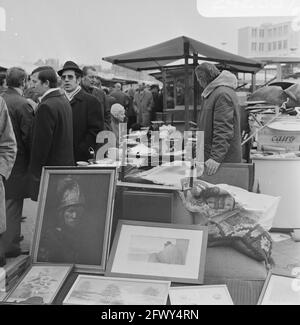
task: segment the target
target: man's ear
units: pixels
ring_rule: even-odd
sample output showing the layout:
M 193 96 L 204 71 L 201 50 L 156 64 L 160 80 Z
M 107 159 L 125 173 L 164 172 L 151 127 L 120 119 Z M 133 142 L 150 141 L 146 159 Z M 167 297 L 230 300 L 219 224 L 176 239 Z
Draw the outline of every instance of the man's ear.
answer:
M 78 77 L 77 80 L 77 84 L 80 85 L 82 80 L 82 77 Z
M 50 84 L 49 80 L 46 80 L 44 84 L 48 87 L 50 88 Z

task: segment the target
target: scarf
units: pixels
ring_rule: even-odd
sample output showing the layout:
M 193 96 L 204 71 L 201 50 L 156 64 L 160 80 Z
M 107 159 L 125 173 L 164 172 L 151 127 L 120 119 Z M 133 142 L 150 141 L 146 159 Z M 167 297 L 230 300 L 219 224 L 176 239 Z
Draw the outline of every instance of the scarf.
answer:
M 80 92 L 81 88 L 79 85 L 74 91 L 69 93 L 65 91 L 65 94 L 69 101 L 70 103 L 74 97 Z

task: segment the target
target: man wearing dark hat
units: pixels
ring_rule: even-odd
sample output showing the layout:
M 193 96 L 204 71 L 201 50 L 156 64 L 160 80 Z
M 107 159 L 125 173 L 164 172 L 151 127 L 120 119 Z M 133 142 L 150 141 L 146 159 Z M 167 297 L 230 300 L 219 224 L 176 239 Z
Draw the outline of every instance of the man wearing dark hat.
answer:
M 104 124 L 103 113 L 98 100 L 93 96 L 85 92 L 80 86 L 82 74 L 81 70 L 75 62 L 67 61 L 58 73 L 62 80 L 62 85 L 66 95 L 71 105 L 73 114 L 73 142 L 75 162 L 80 161 L 87 161 L 91 158 L 90 153 L 91 147 L 96 152 L 96 138 L 98 133 L 104 129 Z
M 34 123 L 32 139 L 31 154 L 29 167 L 30 179 L 30 193 L 32 200 L 36 201 L 38 197 L 39 187 L 42 170 L 43 166 L 74 166 L 73 149 L 72 109 L 68 101 L 65 96 L 57 86 L 57 77 L 56 72 L 52 69 L 39 71 L 38 77 L 38 81 L 35 87 L 41 97 L 39 99 L 40 103 L 37 109 Z

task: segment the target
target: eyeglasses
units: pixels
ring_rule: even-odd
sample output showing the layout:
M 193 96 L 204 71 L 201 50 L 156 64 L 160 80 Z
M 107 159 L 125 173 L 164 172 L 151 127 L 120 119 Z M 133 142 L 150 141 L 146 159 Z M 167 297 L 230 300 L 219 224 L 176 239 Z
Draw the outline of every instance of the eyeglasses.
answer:
M 74 79 L 74 75 L 62 75 L 61 78 L 63 80 L 70 79 L 68 80 L 73 80 Z

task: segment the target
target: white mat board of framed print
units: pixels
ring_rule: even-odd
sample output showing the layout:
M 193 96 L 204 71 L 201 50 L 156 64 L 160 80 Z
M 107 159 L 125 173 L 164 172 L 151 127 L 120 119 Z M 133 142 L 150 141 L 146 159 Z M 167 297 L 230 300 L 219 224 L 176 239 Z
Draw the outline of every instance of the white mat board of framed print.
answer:
M 269 272 L 263 288 L 260 296 L 258 301 L 258 305 L 300 305 L 300 280 L 295 277 L 284 275 L 275 274 L 271 272 Z
M 44 263 L 40 264 L 32 265 L 20 279 L 4 300 L 5 303 L 19 304 L 34 305 L 51 304 L 70 273 L 72 271 L 73 265 L 56 265 Z
M 73 264 L 76 271 L 85 273 L 89 272 L 103 274 L 105 270 L 108 256 L 112 219 L 116 179 L 116 168 L 80 167 L 69 168 L 65 167 L 46 167 L 43 171 L 39 195 L 38 213 L 31 253 L 34 264 L 39 262 Z
M 208 232 L 206 227 L 174 224 L 131 221 L 120 220 L 118 226 L 107 266 L 105 276 L 128 277 L 164 280 L 180 283 L 195 283 L 199 284 L 203 283 L 204 275 Z
M 123 278 L 115 278 L 99 276 L 83 275 L 79 275 L 69 292 L 64 300 L 63 304 L 68 305 L 166 305 L 168 296 L 168 292 L 170 285 L 170 281 L 145 280 L 141 279 Z
M 171 305 L 232 305 L 234 304 L 226 285 L 205 285 L 201 286 L 196 286 L 174 287 L 170 288 L 169 292 L 169 296 Z

